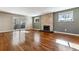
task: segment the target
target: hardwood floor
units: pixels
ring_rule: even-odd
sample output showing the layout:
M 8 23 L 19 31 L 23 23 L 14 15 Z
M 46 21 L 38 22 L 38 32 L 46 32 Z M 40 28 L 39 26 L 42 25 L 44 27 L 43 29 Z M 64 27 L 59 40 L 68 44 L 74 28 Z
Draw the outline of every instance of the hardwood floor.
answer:
M 74 36 L 62 34 L 56 33 L 50 33 L 46 32 L 36 31 L 31 30 L 29 31 L 18 31 L 10 32 L 0 33 L 0 51 L 78 51 L 79 49 L 79 37 L 78 36 Z

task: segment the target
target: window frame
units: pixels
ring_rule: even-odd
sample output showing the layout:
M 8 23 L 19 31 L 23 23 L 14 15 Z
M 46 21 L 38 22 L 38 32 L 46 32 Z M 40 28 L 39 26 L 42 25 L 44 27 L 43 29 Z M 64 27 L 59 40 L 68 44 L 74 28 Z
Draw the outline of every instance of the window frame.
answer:
M 73 11 L 68 11 L 64 12 L 58 13 L 58 22 L 69 22 L 74 21 L 73 18 Z

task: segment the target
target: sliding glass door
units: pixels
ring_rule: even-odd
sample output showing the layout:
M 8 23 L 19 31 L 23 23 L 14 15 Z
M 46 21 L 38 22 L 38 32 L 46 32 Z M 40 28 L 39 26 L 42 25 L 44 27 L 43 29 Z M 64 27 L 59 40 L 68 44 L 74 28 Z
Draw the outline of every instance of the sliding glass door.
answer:
M 25 27 L 25 19 L 20 17 L 16 17 L 13 19 L 14 25 L 13 38 L 12 43 L 13 45 L 17 45 L 21 43 L 25 42 L 25 32 L 26 34 Z
M 23 18 L 18 17 L 14 19 L 14 30 L 26 29 L 25 28 L 25 19 Z

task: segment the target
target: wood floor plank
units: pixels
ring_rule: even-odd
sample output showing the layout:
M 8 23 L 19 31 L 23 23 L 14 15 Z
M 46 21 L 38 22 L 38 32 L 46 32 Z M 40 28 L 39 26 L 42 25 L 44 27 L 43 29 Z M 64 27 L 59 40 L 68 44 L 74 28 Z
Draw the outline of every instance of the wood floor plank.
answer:
M 19 31 L 10 32 L 6 32 L 0 33 L 0 51 L 78 51 L 79 49 L 79 37 L 77 36 L 68 35 L 56 33 L 52 33 L 46 32 L 36 31 L 30 30 L 28 31 L 23 31 L 19 32 Z

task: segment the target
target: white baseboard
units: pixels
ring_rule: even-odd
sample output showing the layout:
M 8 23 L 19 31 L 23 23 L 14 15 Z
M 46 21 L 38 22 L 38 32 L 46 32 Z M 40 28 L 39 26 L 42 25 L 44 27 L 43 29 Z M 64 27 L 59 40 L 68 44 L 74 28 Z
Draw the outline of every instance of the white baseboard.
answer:
M 79 34 L 68 33 L 64 32 L 55 31 L 53 32 L 58 33 L 70 35 L 79 36 Z
M 35 29 L 34 27 L 34 30 L 41 30 L 39 29 Z

